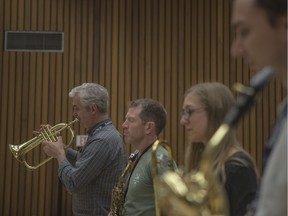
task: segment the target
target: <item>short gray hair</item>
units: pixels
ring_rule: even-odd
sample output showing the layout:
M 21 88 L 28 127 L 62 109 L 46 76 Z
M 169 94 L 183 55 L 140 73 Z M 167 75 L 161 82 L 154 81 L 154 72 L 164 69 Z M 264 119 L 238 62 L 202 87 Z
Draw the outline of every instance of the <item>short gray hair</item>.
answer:
M 86 108 L 93 106 L 91 105 L 95 105 L 97 106 L 100 113 L 107 113 L 107 112 L 109 105 L 109 95 L 107 89 L 100 85 L 95 83 L 83 83 L 83 84 L 72 89 L 69 93 L 69 97 L 72 98 L 78 95 L 83 106 L 88 107 Z

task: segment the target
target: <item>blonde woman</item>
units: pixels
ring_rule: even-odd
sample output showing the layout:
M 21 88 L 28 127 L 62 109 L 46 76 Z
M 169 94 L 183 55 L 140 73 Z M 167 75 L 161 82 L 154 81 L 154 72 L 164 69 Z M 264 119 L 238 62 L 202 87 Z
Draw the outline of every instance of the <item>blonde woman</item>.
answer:
M 183 109 L 181 120 L 181 124 L 184 125 L 185 129 L 190 141 L 188 147 L 187 155 L 191 156 L 186 158 L 186 171 L 193 169 L 197 169 L 200 157 L 205 145 L 222 123 L 225 116 L 229 110 L 235 103 L 234 97 L 228 87 L 220 83 L 213 82 L 198 84 L 187 90 L 184 96 Z M 225 140 L 222 142 L 216 157 L 212 159 L 214 160 L 213 168 L 215 176 L 220 180 L 226 190 L 229 203 L 230 215 L 236 216 L 245 215 L 247 209 L 247 205 L 254 199 L 257 187 L 257 172 L 253 161 L 249 154 L 242 148 L 237 139 L 235 129 L 232 129 Z

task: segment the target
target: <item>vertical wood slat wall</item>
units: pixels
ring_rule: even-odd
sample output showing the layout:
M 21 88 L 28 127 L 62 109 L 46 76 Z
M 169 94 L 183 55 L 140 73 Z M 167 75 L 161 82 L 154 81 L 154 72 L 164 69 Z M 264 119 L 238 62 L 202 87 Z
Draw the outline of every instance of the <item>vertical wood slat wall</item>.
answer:
M 70 101 L 67 95 L 70 89 L 84 82 L 95 82 L 107 87 L 111 97 L 110 116 L 120 132 L 128 102 L 137 98 L 150 97 L 159 100 L 166 107 L 168 114 L 167 126 L 161 137 L 171 142 L 175 160 L 182 165 L 185 148 L 185 134 L 183 128 L 179 123 L 183 94 L 191 85 L 205 81 L 217 81 L 222 82 L 231 88 L 235 82 L 247 83 L 252 74 L 241 59 L 230 59 L 230 47 L 233 36 L 229 21 L 231 13 L 229 0 L 61 0 L 0 0 L 0 96 L 1 109 L 0 116 L 0 215 L 71 215 L 71 197 L 62 186 L 57 177 L 57 162 L 53 161 L 33 172 L 26 171 L 25 167 L 16 161 L 9 150 L 8 144 L 20 144 L 32 138 L 32 131 L 44 123 L 54 124 L 72 121 Z M 270 132 L 276 117 L 277 105 L 286 94 L 280 84 L 272 81 L 268 88 L 264 90 L 255 107 L 241 121 L 239 127 L 239 138 L 244 147 L 252 154 L 260 170 L 262 166 L 262 148 Z M 4 34 L 5 30 L 26 31 L 59 31 L 65 34 L 64 53 L 16 52 L 4 51 Z M 29 163 L 36 163 L 46 157 L 39 148 L 28 160 Z M 75 125 L 76 134 L 84 134 L 85 130 Z M 127 156 L 132 149 L 126 144 Z

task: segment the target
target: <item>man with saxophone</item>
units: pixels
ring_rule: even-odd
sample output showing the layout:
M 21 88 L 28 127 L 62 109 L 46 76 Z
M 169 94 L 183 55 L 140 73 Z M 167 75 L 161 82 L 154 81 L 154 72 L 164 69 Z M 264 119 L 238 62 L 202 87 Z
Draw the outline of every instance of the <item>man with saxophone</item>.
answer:
M 243 56 L 244 58 L 254 70 L 259 71 L 266 66 L 271 66 L 275 73 L 277 79 L 281 80 L 283 86 L 287 91 L 287 0 L 234 0 L 233 4 L 232 25 L 235 29 L 236 33 L 236 37 L 232 46 L 231 52 L 234 57 Z M 271 136 L 266 144 L 264 152 L 264 167 L 263 176 L 259 193 L 259 197 L 253 204 L 249 215 L 253 215 L 255 211 L 257 216 L 278 216 L 287 215 L 287 99 L 285 99 L 280 106 L 278 117 Z
M 136 216 L 140 215 L 145 216 L 151 216 L 156 215 L 155 198 L 153 186 L 153 181 L 151 155 L 151 147 L 156 140 L 157 142 L 157 137 L 164 128 L 166 124 L 166 111 L 162 104 L 155 100 L 144 98 L 146 99 L 140 99 L 133 101 L 130 105 L 123 125 L 125 141 L 139 150 L 139 154 L 127 182 L 126 189 L 126 195 L 124 205 L 124 210 L 123 215 L 128 216 Z M 156 154 L 159 173 L 160 174 L 169 169 L 168 164 L 168 152 L 164 147 L 160 146 Z
M 60 179 L 66 188 L 72 195 L 72 207 L 74 215 L 79 216 L 107 215 L 109 211 L 111 202 L 111 192 L 125 166 L 126 160 L 123 141 L 119 133 L 113 125 L 108 116 L 109 95 L 106 89 L 99 84 L 89 83 L 85 83 L 80 86 L 75 87 L 70 91 L 69 96 L 72 100 L 74 117 L 78 119 L 81 125 L 85 127 L 88 131 L 88 137 L 87 142 L 80 152 L 70 149 L 65 152 L 62 140 L 60 136 L 57 142 L 43 142 L 44 150 L 48 156 L 51 156 L 57 159 L 59 164 L 58 174 Z

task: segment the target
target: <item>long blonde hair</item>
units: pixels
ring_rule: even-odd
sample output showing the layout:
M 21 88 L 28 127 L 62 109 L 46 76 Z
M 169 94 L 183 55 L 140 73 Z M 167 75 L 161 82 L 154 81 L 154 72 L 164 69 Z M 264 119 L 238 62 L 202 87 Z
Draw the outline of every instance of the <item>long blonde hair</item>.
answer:
M 217 82 L 207 82 L 205 83 L 201 83 L 194 86 L 187 90 L 184 96 L 184 98 L 188 95 L 193 93 L 198 97 L 200 102 L 205 109 L 208 116 L 208 127 L 207 132 L 209 140 L 223 122 L 224 118 L 230 109 L 231 107 L 235 105 L 235 100 L 233 95 L 229 88 L 222 84 Z M 215 175 L 220 177 L 224 183 L 226 178 L 225 171 L 225 162 L 227 161 L 229 152 L 232 147 L 244 153 L 247 157 L 251 159 L 255 171 L 256 173 L 255 165 L 251 157 L 242 147 L 237 139 L 236 132 L 236 128 L 232 128 L 226 137 L 221 143 L 218 149 L 216 156 L 212 159 L 213 163 L 213 170 Z M 185 158 L 185 163 L 186 171 L 197 168 L 205 145 L 204 143 L 196 143 L 192 141 L 187 147 Z M 249 166 L 246 161 L 238 158 L 230 158 L 239 164 L 241 164 L 244 166 Z

